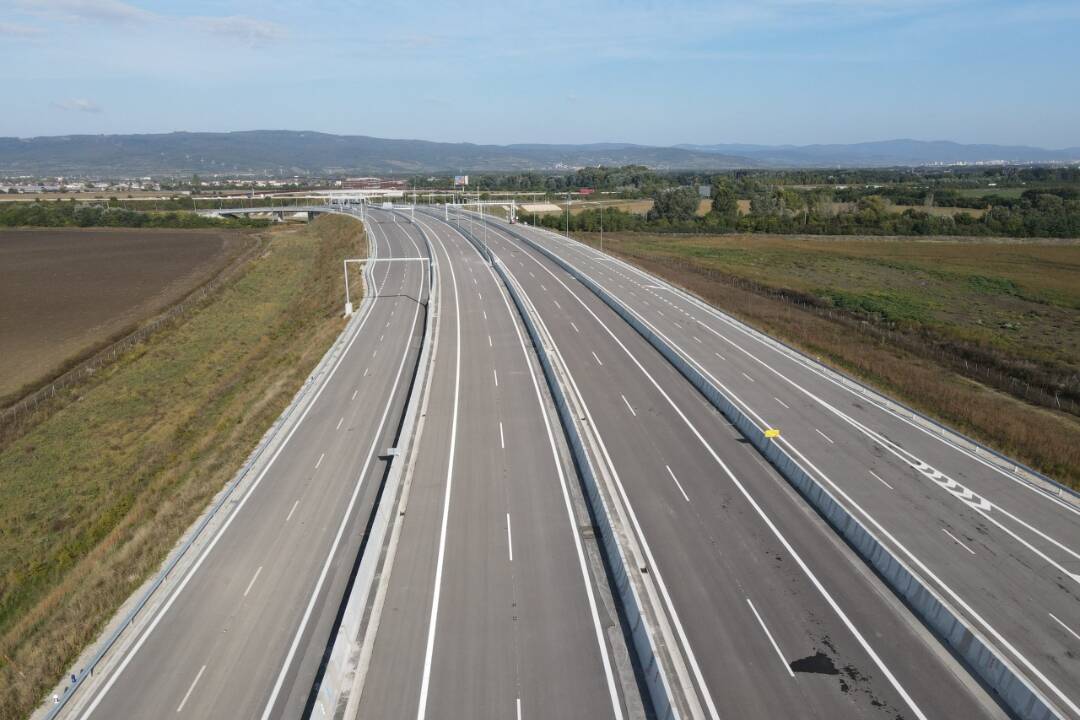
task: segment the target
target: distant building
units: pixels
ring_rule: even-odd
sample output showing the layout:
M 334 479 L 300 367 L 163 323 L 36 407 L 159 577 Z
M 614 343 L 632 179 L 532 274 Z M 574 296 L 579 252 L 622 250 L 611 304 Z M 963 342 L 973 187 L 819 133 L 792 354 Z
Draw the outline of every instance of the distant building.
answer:
M 405 180 L 391 180 L 374 177 L 359 177 L 357 178 L 347 178 L 341 182 L 341 189 L 365 190 L 386 189 L 405 189 L 406 185 Z

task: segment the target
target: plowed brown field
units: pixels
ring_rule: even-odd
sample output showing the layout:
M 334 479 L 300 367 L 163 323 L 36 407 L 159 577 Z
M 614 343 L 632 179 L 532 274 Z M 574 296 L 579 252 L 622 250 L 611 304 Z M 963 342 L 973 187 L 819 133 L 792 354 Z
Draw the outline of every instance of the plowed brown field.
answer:
M 198 230 L 161 230 L 75 229 L 68 228 L 43 230 L 0 230 L 0 401 L 16 399 L 19 390 L 54 374 L 77 359 L 128 333 L 143 321 L 176 302 L 218 273 L 247 243 L 241 234 Z

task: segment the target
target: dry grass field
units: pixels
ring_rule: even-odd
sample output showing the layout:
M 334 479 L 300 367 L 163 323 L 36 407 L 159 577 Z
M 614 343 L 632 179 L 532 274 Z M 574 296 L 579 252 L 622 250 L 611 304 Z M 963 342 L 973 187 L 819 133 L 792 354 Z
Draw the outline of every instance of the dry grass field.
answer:
M 310 225 L 268 229 L 262 252 L 206 304 L 128 351 L 88 381 L 69 390 L 68 402 L 48 417 L 0 445 L 0 719 L 26 717 L 84 647 L 93 640 L 118 606 L 159 566 L 168 551 L 233 474 L 292 397 L 341 329 L 342 257 L 365 255 L 360 224 L 349 218 L 326 215 Z
M 0 353 L 0 406 L 23 395 L 22 390 L 51 377 L 67 365 L 134 329 L 140 322 L 176 302 L 215 275 L 250 243 L 242 233 L 196 230 L 64 229 L 0 230 L 0 334 L 5 352 Z
M 1080 487 L 1080 297 L 1080 244 L 1074 242 L 1038 243 L 1025 241 L 748 235 L 682 236 L 606 232 L 604 247 L 699 294 L 719 306 L 924 410 L 1067 483 Z

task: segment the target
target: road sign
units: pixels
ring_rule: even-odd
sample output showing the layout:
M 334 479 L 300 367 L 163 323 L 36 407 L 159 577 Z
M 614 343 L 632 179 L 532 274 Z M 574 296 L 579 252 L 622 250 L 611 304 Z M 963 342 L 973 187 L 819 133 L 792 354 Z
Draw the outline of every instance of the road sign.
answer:
M 454 187 L 467 186 L 469 183 L 469 175 L 455 175 L 454 178 Z

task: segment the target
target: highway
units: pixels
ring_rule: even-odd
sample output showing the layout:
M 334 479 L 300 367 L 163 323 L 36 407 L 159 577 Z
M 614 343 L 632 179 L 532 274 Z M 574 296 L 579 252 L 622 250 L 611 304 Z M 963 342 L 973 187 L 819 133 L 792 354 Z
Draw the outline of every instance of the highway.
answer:
M 266 468 L 246 490 L 221 509 L 229 515 L 226 523 L 192 550 L 201 554 L 189 570 L 166 585 L 167 601 L 133 626 L 134 640 L 113 668 L 96 674 L 65 708 L 68 717 L 88 718 L 235 717 L 300 717 L 308 700 L 385 467 L 378 456 L 392 444 L 419 347 L 427 282 L 426 262 L 381 263 L 374 272 L 379 289 L 360 328 L 319 393 Z M 416 257 L 416 245 L 387 231 L 383 222 L 368 223 L 371 251 L 380 257 Z
M 1037 687 L 1065 717 L 1080 718 L 1080 507 L 1035 486 L 838 382 L 806 359 L 765 340 L 727 316 L 674 290 L 660 279 L 577 242 L 531 228 L 519 229 L 586 273 L 633 310 L 762 426 L 781 428 L 783 446 L 822 481 L 856 515 L 922 576 Z
M 360 701 L 359 718 L 629 717 L 641 703 L 632 677 L 621 677 L 616 657 L 626 657 L 615 609 L 606 603 L 598 585 L 607 582 L 586 556 L 582 540 L 589 519 L 572 500 L 576 478 L 538 363 L 519 320 L 491 268 L 462 236 L 441 222 L 418 216 L 416 225 L 401 224 L 400 230 L 427 234 L 437 254 L 440 317 L 433 370 L 402 528 Z
M 655 348 L 588 288 L 516 234 L 523 233 L 601 284 L 763 427 L 781 428 L 780 443 L 1031 682 L 1066 717 L 1080 718 L 1080 510 L 850 388 L 814 364 L 646 272 L 550 232 L 460 214 L 456 223 L 444 222 L 442 212 L 417 211 L 414 219 L 370 208 L 365 221 L 376 257 L 432 257 L 437 297 L 431 366 L 409 455 L 396 527 L 390 535 L 354 688 L 360 718 L 642 718 L 652 711 L 633 661 L 567 441 L 533 345 L 500 279 L 463 232 L 488 246 L 532 309 L 590 435 L 589 462 L 612 484 L 648 574 L 696 717 L 1002 718 L 1008 715 L 994 698 L 751 445 Z M 221 509 L 226 519 L 192 549 L 196 559 L 162 589 L 162 601 L 138 620 L 115 660 L 81 689 L 64 713 L 76 718 L 301 717 L 313 713 L 313 692 L 387 467 L 382 455 L 394 442 L 418 356 L 430 280 L 427 261 L 380 264 L 375 271 L 377 289 L 344 353 L 258 475 Z
M 797 707 L 802 717 L 994 717 L 1002 712 L 794 492 L 681 376 L 612 311 L 555 265 L 524 245 L 490 228 L 486 240 L 534 304 L 569 369 L 603 443 L 613 473 L 623 488 L 650 556 L 650 570 L 666 586 L 668 610 L 679 635 L 707 716 L 784 717 Z

